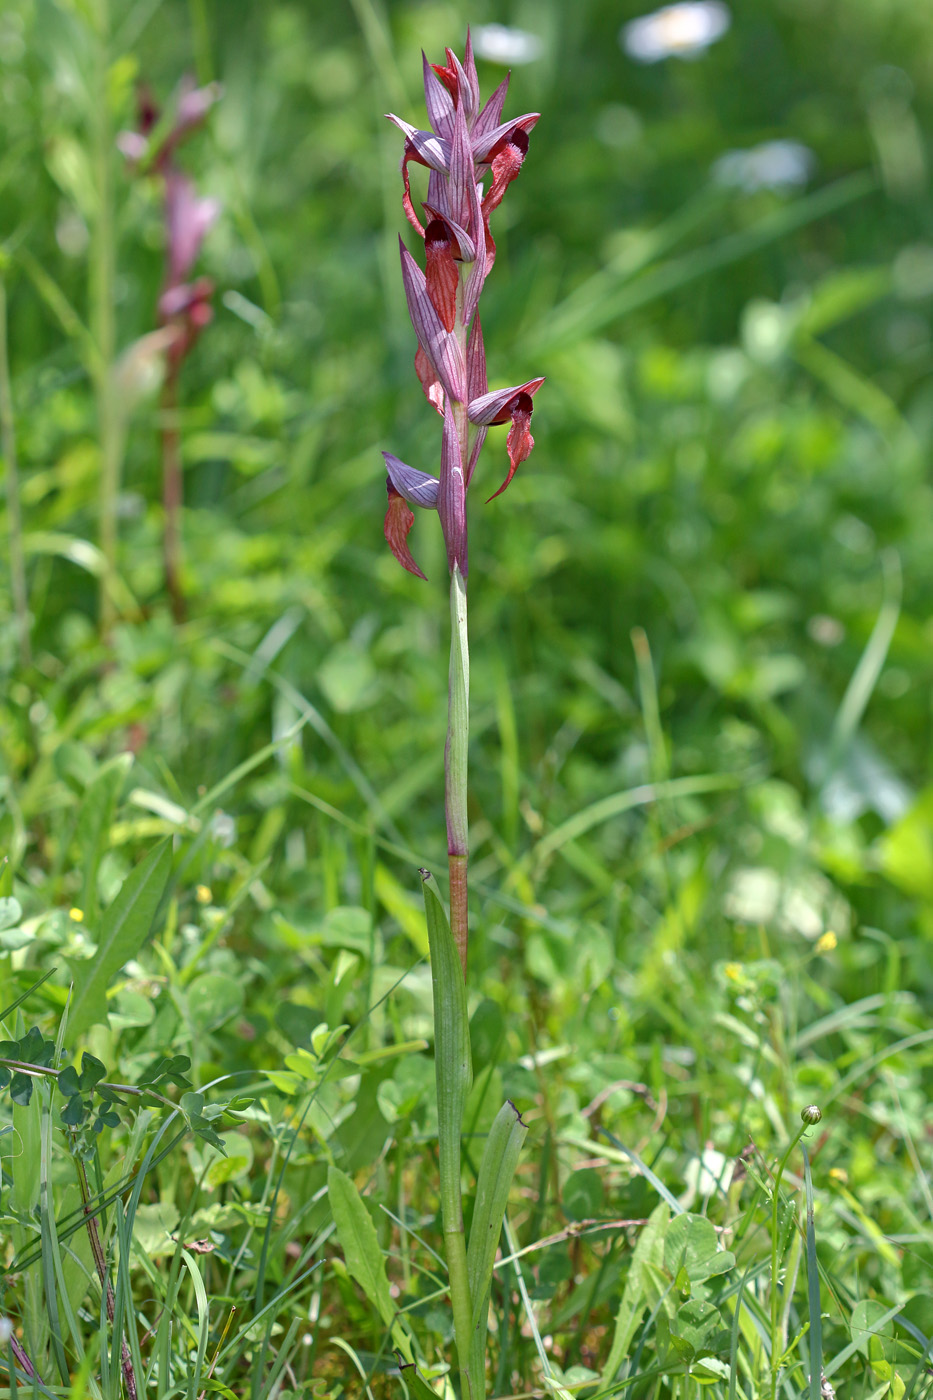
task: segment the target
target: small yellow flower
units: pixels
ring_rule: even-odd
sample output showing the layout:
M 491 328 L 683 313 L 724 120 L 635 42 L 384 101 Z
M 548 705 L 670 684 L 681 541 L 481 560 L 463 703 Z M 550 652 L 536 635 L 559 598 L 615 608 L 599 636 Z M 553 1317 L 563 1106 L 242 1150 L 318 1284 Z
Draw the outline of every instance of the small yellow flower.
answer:
M 818 940 L 815 946 L 817 953 L 827 953 L 832 951 L 838 946 L 838 940 L 835 932 L 828 930 Z
M 196 896 L 197 902 L 203 905 L 209 904 L 212 899 L 212 892 L 209 886 L 201 884 L 196 887 Z
M 741 963 L 731 962 L 726 964 L 724 969 L 725 975 L 728 979 L 735 982 L 741 979 L 743 970 Z
M 82 923 L 84 919 L 84 914 L 83 910 L 77 907 L 74 907 L 69 910 L 69 918 L 76 923 Z
M 835 1167 L 831 1167 L 828 1174 L 831 1180 L 841 1185 L 846 1185 L 848 1182 L 848 1174 L 843 1168 Z

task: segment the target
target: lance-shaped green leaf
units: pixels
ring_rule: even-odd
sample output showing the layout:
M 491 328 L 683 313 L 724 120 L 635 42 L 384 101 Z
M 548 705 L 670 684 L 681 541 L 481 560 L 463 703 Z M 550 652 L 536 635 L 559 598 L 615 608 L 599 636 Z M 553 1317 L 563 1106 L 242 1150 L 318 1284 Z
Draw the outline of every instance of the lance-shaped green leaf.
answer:
M 385 1260 L 379 1245 L 375 1227 L 356 1186 L 350 1177 L 332 1164 L 328 1169 L 328 1196 L 338 1237 L 349 1273 L 376 1309 L 387 1328 L 391 1330 L 393 1342 L 407 1362 L 412 1362 L 411 1343 L 392 1300 L 385 1266 Z
M 472 1083 L 472 1070 L 465 986 L 458 952 L 437 883 L 429 871 L 421 870 L 429 944 L 434 1010 L 435 1058 L 438 1110 L 441 1193 L 446 1227 L 461 1217 L 459 1182 L 460 1164 L 460 1139 L 464 1105 Z
M 97 952 L 93 958 L 76 965 L 73 996 L 68 1021 L 69 1036 L 76 1036 L 91 1026 L 106 1023 L 106 992 L 112 978 L 126 962 L 135 957 L 148 935 L 171 870 L 172 854 L 170 842 L 164 841 L 130 872 L 116 897 L 103 916 L 97 941 Z
M 473 1309 L 470 1360 L 470 1371 L 474 1395 L 482 1395 L 489 1299 L 493 1269 L 509 1193 L 521 1149 L 527 1134 L 527 1128 L 512 1100 L 506 1100 L 490 1127 L 479 1173 L 468 1250 L 468 1270 Z
M 464 1105 L 472 1083 L 472 1071 L 465 985 L 459 953 L 436 882 L 428 870 L 422 870 L 433 992 L 435 1045 L 435 1071 L 439 1134 L 440 1194 L 444 1236 L 463 1400 L 482 1400 L 483 1391 L 472 1386 L 469 1371 L 472 1307 L 462 1211 L 460 1141 Z

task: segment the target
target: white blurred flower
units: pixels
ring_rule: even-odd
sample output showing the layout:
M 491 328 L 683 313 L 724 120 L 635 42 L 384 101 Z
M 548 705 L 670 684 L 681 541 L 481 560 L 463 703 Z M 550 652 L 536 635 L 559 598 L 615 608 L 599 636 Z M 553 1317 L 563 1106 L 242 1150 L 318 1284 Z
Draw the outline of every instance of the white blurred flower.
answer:
M 488 61 L 505 65 L 520 65 L 532 62 L 541 56 L 544 44 L 538 36 L 523 30 L 495 23 L 479 26 L 472 30 L 472 42 L 475 55 Z
M 787 189 L 800 187 L 806 184 L 815 166 L 814 154 L 805 146 L 793 140 L 775 140 L 744 150 L 730 150 L 717 159 L 712 168 L 713 179 L 719 184 L 739 188 L 748 192 L 764 189 Z
M 6 1345 L 10 1340 L 13 1335 L 13 1326 L 11 1321 L 5 1317 L 0 1317 L 0 1345 Z
M 620 34 L 620 42 L 629 56 L 639 62 L 649 64 L 671 57 L 690 59 L 698 56 L 727 31 L 731 23 L 731 12 L 721 0 L 684 0 L 631 21 L 624 26 Z

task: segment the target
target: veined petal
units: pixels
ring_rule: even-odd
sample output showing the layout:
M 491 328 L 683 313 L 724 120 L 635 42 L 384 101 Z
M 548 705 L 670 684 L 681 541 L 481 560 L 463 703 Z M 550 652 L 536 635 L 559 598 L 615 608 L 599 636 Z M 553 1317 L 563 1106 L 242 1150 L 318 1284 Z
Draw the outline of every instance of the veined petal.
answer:
M 421 345 L 445 391 L 452 399 L 463 403 L 466 393 L 466 374 L 462 352 L 456 337 L 446 329 L 428 293 L 425 276 L 400 239 L 400 248 L 403 282 L 411 320 Z
M 425 102 L 431 127 L 441 138 L 449 139 L 453 128 L 454 103 L 451 94 L 435 73 L 426 56 L 422 50 L 424 81 Z
M 447 180 L 445 174 L 434 170 L 430 170 L 428 180 L 427 203 L 439 213 L 441 217 L 447 217 L 449 213 L 449 204 L 447 194 Z
M 470 401 L 481 399 L 487 392 L 487 373 L 485 351 L 480 318 L 478 313 L 473 320 L 470 330 L 467 351 L 467 372 L 468 392 Z M 466 478 L 468 489 L 487 433 L 486 426 L 477 426 L 471 433 L 471 443 Z
M 463 104 L 459 103 L 455 110 L 453 133 L 450 143 L 450 154 L 448 196 L 451 217 L 462 225 L 470 227 L 471 202 L 470 189 L 475 186 L 474 164 L 469 134 Z
M 417 505 L 426 509 L 437 509 L 437 504 L 439 481 L 434 477 L 408 465 L 389 452 L 383 451 L 388 477 L 393 487 L 411 505 Z
M 544 382 L 544 377 L 539 377 L 523 384 L 484 394 L 470 401 L 468 411 L 470 422 L 489 426 L 504 423 L 512 416 L 515 404 L 520 396 L 525 396 L 530 400 Z
M 487 164 L 491 163 L 496 147 L 512 135 L 514 131 L 519 130 L 529 134 L 540 118 L 540 113 L 530 113 L 502 124 L 478 136 L 474 130 L 472 141 L 473 156 L 477 165 Z
M 415 518 L 403 497 L 393 486 L 390 479 L 387 483 L 388 506 L 384 522 L 384 536 L 398 562 L 407 570 L 422 579 L 427 578 L 414 560 L 407 545 L 407 537 Z
M 507 75 L 487 100 L 475 122 L 472 132 L 472 136 L 474 141 L 485 136 L 489 132 L 496 128 L 499 123 L 510 81 L 510 75 Z
M 448 49 L 447 54 L 457 76 L 459 95 L 458 108 L 463 111 L 468 129 L 472 127 L 479 110 L 479 101 L 478 82 L 475 90 L 456 55 Z
M 499 489 L 488 498 L 487 503 L 502 493 L 510 483 L 520 463 L 526 460 L 534 446 L 534 440 L 530 431 L 530 423 L 533 406 L 531 396 L 526 393 L 520 393 L 514 402 L 511 414 L 512 423 L 507 440 L 507 448 L 509 459 L 509 469 L 506 477 Z
M 467 569 L 466 485 L 458 433 L 453 414 L 448 406 L 445 414 L 441 456 L 441 466 L 437 506 L 446 545 L 449 567 L 452 573 L 455 564 L 459 565 L 461 573 L 466 577 Z
M 407 156 L 433 169 L 445 172 L 449 169 L 449 142 L 429 131 L 419 130 L 394 114 L 389 113 L 385 116 L 402 131 L 413 152 Z
M 472 97 L 473 120 L 469 120 L 468 124 L 472 130 L 479 112 L 480 90 L 472 43 L 472 39 L 469 26 L 468 25 L 466 40 L 463 68 Z
M 480 297 L 487 273 L 491 264 L 487 265 L 487 228 L 483 215 L 480 197 L 481 187 L 471 178 L 469 190 L 470 208 L 470 229 L 475 230 L 476 244 L 476 254 L 464 287 L 463 308 L 464 324 L 470 325 Z

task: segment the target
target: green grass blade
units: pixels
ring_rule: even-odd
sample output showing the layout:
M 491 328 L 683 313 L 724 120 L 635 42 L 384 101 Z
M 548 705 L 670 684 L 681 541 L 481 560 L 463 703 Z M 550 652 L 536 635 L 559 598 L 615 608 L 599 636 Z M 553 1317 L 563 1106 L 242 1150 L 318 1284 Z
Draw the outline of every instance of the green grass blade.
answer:
M 474 1397 L 483 1395 L 488 1311 L 492 1274 L 510 1189 L 527 1129 L 515 1105 L 507 1099 L 490 1127 L 479 1172 L 468 1250 L 468 1273 L 473 1308 L 470 1359 L 470 1370 Z
M 809 1157 L 805 1147 L 801 1144 L 804 1166 L 807 1209 L 806 1228 L 810 1367 L 809 1394 L 810 1400 L 821 1400 L 822 1354 L 822 1334 L 819 1267 L 817 1259 L 813 1192 Z

